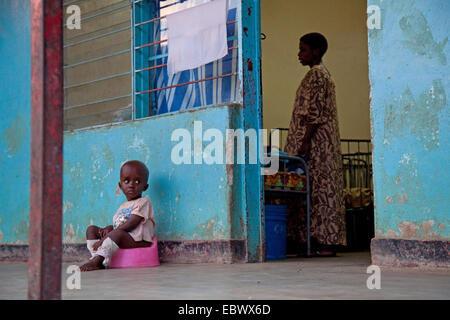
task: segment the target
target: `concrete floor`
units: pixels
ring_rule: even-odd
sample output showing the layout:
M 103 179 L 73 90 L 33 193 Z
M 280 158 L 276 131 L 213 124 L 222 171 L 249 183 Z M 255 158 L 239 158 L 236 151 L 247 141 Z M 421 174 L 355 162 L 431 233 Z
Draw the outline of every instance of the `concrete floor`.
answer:
M 68 263 L 63 264 L 62 282 L 63 288 L 62 299 L 155 299 L 223 299 L 227 300 L 240 299 L 411 299 L 450 299 L 450 271 L 387 270 L 381 269 L 381 290 L 369 290 L 366 285 L 367 278 L 371 275 L 365 272 L 370 264 L 370 257 L 368 252 L 363 253 L 340 253 L 338 257 L 330 258 L 289 258 L 285 260 L 262 263 L 220 265 L 216 264 L 163 264 L 159 267 L 145 268 L 103 270 L 81 273 L 81 289 L 68 290 L 66 286 Z M 27 299 L 27 264 L 23 262 L 0 262 L 0 299 Z

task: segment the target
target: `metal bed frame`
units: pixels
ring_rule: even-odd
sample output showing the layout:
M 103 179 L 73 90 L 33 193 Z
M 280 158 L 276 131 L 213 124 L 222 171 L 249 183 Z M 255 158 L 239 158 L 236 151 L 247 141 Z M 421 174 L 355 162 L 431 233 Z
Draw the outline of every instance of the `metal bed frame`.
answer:
M 342 139 L 342 151 L 344 183 L 344 188 L 352 190 L 359 189 L 360 200 L 355 205 L 353 196 L 351 199 L 351 205 L 346 207 L 347 239 L 347 245 L 349 250 L 354 249 L 360 250 L 370 248 L 370 240 L 374 235 L 373 199 L 369 204 L 363 202 L 364 199 L 363 190 L 370 190 L 373 197 L 371 150 L 371 140 L 347 139 Z
M 306 190 L 292 190 L 283 185 L 281 189 L 269 188 L 264 187 L 265 194 L 269 195 L 282 196 L 291 196 L 306 195 L 306 205 L 307 227 L 307 257 L 311 257 L 311 243 L 310 220 L 310 179 L 309 172 L 307 164 L 305 160 L 299 157 L 292 156 L 278 155 L 279 159 L 283 164 L 283 171 L 286 171 L 286 164 L 288 160 L 299 162 L 299 167 L 303 170 L 306 177 Z
M 298 166 L 295 168 L 300 168 L 303 170 L 306 177 L 306 190 L 293 190 L 288 188 L 284 185 L 280 188 L 277 189 L 273 188 L 263 188 L 266 195 L 273 196 L 282 196 L 284 197 L 289 196 L 293 197 L 301 195 L 305 195 L 306 199 L 307 232 L 307 249 L 306 253 L 307 257 L 311 257 L 311 242 L 310 219 L 310 178 L 308 166 L 306 161 L 302 158 L 294 156 L 278 155 L 279 161 L 283 168 L 283 171 L 287 172 L 286 167 L 288 161 L 297 162 Z M 269 150 L 271 150 L 272 144 L 271 137 L 273 136 L 269 134 Z M 281 131 L 281 132 L 289 130 L 286 128 L 274 128 Z M 280 141 L 282 141 L 282 134 L 280 134 Z
M 372 189 L 371 179 L 372 175 L 371 152 L 370 148 L 371 140 L 357 139 L 341 139 L 342 158 L 343 162 L 344 188 L 367 188 Z M 306 195 L 307 233 L 307 257 L 311 256 L 310 208 L 310 177 L 308 167 L 306 161 L 299 157 L 279 155 L 280 164 L 284 171 L 286 171 L 287 160 L 298 162 L 306 177 L 306 190 L 293 190 L 285 186 L 274 188 L 264 187 L 265 193 L 269 196 L 274 196 L 291 197 L 301 195 Z M 274 128 L 280 130 L 279 143 L 280 149 L 284 149 L 282 143 L 284 141 L 282 133 L 288 132 L 288 128 Z M 269 150 L 271 150 L 272 144 L 271 135 L 269 135 Z
M 343 139 L 341 141 L 343 148 L 341 149 L 347 149 L 345 153 L 342 153 L 345 188 L 368 188 L 372 189 L 371 181 L 372 173 L 371 153 L 370 146 L 371 140 Z

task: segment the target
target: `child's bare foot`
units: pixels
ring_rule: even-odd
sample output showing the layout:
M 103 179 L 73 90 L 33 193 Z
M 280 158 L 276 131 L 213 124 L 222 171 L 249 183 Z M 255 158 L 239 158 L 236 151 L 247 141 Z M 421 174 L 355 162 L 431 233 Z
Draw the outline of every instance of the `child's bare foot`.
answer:
M 95 270 L 104 269 L 105 268 L 102 263 L 104 259 L 102 256 L 97 256 L 95 257 L 87 263 L 83 265 L 80 267 L 80 271 L 84 272 L 87 271 L 91 271 Z

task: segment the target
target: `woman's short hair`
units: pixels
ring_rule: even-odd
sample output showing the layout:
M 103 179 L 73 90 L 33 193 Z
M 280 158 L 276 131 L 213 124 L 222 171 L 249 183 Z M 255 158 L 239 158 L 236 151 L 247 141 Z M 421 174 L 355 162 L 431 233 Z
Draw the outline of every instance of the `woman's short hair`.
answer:
M 326 39 L 322 34 L 318 33 L 310 33 L 303 35 L 300 39 L 300 41 L 309 45 L 311 49 L 312 50 L 319 49 L 320 55 L 321 57 L 326 53 L 328 46 L 327 40 Z

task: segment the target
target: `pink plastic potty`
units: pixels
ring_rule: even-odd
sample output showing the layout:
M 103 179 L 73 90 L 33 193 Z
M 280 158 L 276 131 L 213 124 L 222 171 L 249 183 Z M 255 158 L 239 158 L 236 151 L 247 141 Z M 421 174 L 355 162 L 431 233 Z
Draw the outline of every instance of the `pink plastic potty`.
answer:
M 151 267 L 160 265 L 158 250 L 157 242 L 157 238 L 155 235 L 152 239 L 152 245 L 149 247 L 138 248 L 128 249 L 118 249 L 112 257 L 109 268 L 116 268 L 139 267 Z

